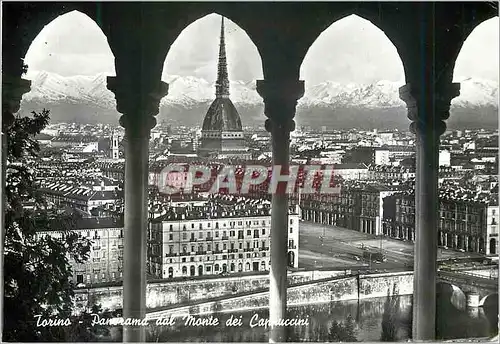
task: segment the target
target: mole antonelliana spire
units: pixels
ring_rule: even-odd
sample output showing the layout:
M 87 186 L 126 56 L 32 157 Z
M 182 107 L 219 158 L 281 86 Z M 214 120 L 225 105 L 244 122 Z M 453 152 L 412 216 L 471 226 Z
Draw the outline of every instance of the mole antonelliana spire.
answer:
M 204 157 L 212 157 L 225 158 L 236 157 L 244 159 L 248 159 L 252 157 L 247 148 L 241 122 L 240 115 L 229 97 L 229 82 L 226 55 L 224 24 L 224 19 L 222 16 L 217 71 L 217 79 L 215 83 L 216 93 L 216 97 L 209 108 L 205 116 L 202 126 L 202 132 L 200 145 L 198 149 L 198 155 Z
M 221 24 L 220 43 L 219 50 L 218 65 L 218 69 L 216 85 L 216 98 L 225 97 L 229 97 L 229 83 L 227 65 L 225 43 L 225 38 L 224 17 L 222 17 Z

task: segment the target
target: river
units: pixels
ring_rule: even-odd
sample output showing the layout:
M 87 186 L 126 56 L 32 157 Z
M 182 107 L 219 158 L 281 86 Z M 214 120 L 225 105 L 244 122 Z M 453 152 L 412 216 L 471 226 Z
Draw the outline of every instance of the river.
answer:
M 289 307 L 287 318 L 307 320 L 308 325 L 292 326 L 287 328 L 289 341 L 325 342 L 330 338 L 328 334 L 333 321 L 344 322 L 350 315 L 354 322 L 354 335 L 357 341 L 380 341 L 382 332 L 382 319 L 387 298 L 377 298 L 361 301 L 351 301 Z M 241 312 L 215 314 L 211 315 L 219 319 L 219 325 L 213 326 L 185 326 L 185 322 L 181 319 L 177 319 L 174 326 L 156 326 L 148 331 L 148 341 L 171 342 L 268 342 L 268 332 L 265 327 L 250 327 L 257 323 L 256 318 L 268 318 L 268 309 L 261 309 Z M 438 308 L 438 339 L 446 339 L 488 337 L 498 334 L 498 327 L 497 323 L 498 309 L 491 309 L 475 308 L 459 311 L 450 304 L 441 304 Z M 393 322 L 397 340 L 404 341 L 409 338 L 411 304 L 412 296 L 397 296 L 392 299 L 399 310 L 391 312 L 396 314 Z M 226 326 L 226 321 L 232 316 L 236 320 L 241 319 L 241 326 Z

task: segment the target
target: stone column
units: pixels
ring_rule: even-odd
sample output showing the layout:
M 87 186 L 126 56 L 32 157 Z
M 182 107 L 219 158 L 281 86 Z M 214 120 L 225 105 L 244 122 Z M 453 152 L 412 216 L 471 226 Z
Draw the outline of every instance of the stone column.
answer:
M 408 84 L 400 88 L 400 98 L 407 103 L 408 117 L 412 122 L 409 129 L 416 135 L 416 150 L 415 221 L 414 276 L 413 309 L 413 340 L 435 340 L 436 308 L 436 292 L 438 221 L 439 216 L 438 201 L 438 163 L 440 136 L 446 129 L 445 121 L 449 116 L 450 101 L 459 94 L 460 84 L 451 84 L 438 86 L 425 84 L 418 85 L 422 88 Z
M 23 79 L 20 77 L 12 77 L 6 74 L 2 74 L 2 131 L 1 136 L 2 140 L 1 159 L 2 157 L 1 174 L 1 182 L 0 195 L 1 199 L 0 228 L 0 282 L 3 286 L 4 280 L 4 244 L 6 232 L 5 225 L 5 207 L 6 197 L 5 193 L 7 154 L 7 139 L 6 132 L 14 121 L 14 114 L 19 111 L 22 95 L 30 91 L 31 81 Z M 4 318 L 3 312 L 4 308 L 3 303 L 4 298 L 3 291 L 1 287 L 0 300 L 0 319 Z M 0 323 L 0 341 L 3 328 L 3 319 Z
M 265 114 L 268 118 L 265 123 L 266 130 L 271 133 L 272 141 L 273 165 L 281 165 L 284 172 L 289 169 L 290 132 L 295 129 L 294 119 L 297 101 L 304 95 L 304 81 L 279 81 L 257 80 L 257 91 L 263 97 L 265 106 Z M 269 318 L 271 322 L 286 318 L 287 287 L 287 248 L 288 226 L 288 195 L 286 191 L 286 185 L 281 184 L 272 196 L 271 229 L 271 267 L 269 293 Z M 286 328 L 279 326 L 270 326 L 269 342 L 286 342 Z
M 149 145 L 150 131 L 156 124 L 155 116 L 158 112 L 159 100 L 168 93 L 168 85 L 162 82 L 158 84 L 157 89 L 149 93 L 131 82 L 124 82 L 118 77 L 108 77 L 107 86 L 115 95 L 117 103 L 117 110 L 124 115 L 120 117 L 120 123 L 125 129 L 125 173 L 124 190 L 125 194 L 124 227 L 123 288 L 123 319 L 143 319 L 146 315 L 146 270 L 147 248 L 148 198 L 147 189 L 148 185 Z M 142 342 L 146 340 L 144 326 L 123 326 L 123 342 Z

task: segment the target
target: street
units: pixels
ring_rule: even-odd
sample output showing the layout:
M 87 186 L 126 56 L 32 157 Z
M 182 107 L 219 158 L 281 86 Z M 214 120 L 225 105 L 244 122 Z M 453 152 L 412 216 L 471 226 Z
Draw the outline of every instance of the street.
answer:
M 371 268 L 376 270 L 391 269 L 413 264 L 413 243 L 405 241 L 363 233 L 339 227 L 301 221 L 299 226 L 299 268 L 333 268 L 353 266 L 364 266 L 370 269 L 370 261 L 363 259 L 364 248 L 374 252 L 381 250 L 387 259 L 383 262 L 371 262 Z M 454 258 L 479 257 L 480 255 L 472 253 L 468 253 L 438 248 L 438 260 Z

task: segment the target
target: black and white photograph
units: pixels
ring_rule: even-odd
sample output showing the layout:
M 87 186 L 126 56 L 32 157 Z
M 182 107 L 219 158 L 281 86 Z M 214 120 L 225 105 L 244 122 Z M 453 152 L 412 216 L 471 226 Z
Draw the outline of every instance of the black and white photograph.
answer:
M 499 2 L 343 2 L 271 1 L 251 2 L 127 1 L 118 2 L 2 1 L 2 107 L 0 271 L 0 342 L 55 342 L 266 343 L 289 342 L 499 342 L 499 169 Z

